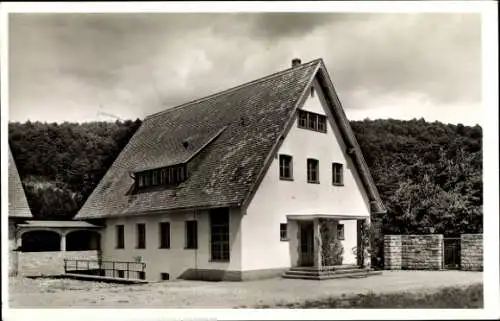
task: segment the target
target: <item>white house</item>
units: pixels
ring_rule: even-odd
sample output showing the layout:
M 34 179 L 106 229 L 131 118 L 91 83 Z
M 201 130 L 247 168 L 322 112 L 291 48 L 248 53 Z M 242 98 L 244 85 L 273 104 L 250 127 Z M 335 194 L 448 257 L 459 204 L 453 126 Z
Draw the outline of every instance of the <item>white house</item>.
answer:
M 186 278 L 241 280 L 278 275 L 291 267 L 308 266 L 319 268 L 324 262 L 321 249 L 324 240 L 319 221 L 327 220 L 344 247 L 343 264 L 361 264 L 351 249 L 359 244 L 361 223 L 369 221 L 371 213 L 385 210 L 322 59 L 302 64 L 299 59 L 294 59 L 291 68 L 224 91 L 147 117 L 93 192 L 75 218 L 104 226 L 101 232 L 102 259 L 114 261 L 140 261 L 146 264 L 144 279 L 151 280 Z

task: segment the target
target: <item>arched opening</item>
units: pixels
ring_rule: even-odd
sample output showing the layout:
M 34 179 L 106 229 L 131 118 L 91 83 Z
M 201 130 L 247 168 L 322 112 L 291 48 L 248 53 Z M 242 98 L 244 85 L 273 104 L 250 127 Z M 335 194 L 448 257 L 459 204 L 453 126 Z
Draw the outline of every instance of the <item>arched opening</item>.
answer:
M 61 236 L 57 232 L 44 230 L 39 230 L 35 231 L 29 231 L 22 234 L 22 252 L 32 252 L 55 251 L 60 251 Z
M 100 250 L 100 235 L 98 232 L 89 230 L 80 230 L 71 232 L 66 235 L 66 251 L 79 251 Z

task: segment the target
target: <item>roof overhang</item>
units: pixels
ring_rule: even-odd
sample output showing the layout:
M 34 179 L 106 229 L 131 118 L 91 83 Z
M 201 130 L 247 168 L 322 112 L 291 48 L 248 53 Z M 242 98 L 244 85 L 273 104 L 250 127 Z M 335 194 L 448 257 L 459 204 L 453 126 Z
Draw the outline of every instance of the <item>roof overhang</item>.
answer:
M 97 225 L 82 221 L 44 221 L 40 220 L 38 221 L 32 220 L 18 225 L 19 227 L 30 228 L 96 228 L 94 229 L 102 228 L 102 226 Z

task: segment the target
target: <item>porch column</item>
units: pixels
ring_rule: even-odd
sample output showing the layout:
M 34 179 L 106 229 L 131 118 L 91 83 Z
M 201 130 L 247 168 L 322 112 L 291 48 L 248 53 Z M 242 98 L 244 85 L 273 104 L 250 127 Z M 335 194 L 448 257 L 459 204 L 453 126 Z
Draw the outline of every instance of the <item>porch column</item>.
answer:
M 369 268 L 371 265 L 371 259 L 369 249 L 370 251 L 370 232 L 369 234 L 370 218 L 364 219 L 357 219 L 357 261 L 358 265 L 364 267 Z
M 20 228 L 16 228 L 15 235 L 16 246 L 15 249 L 18 250 L 22 248 L 22 235 L 19 229 Z
M 60 250 L 61 252 L 66 251 L 66 237 L 65 233 L 61 232 L 60 235 L 61 235 L 60 246 Z
M 322 268 L 322 250 L 321 252 L 322 246 L 321 227 L 319 223 L 319 219 L 314 217 L 313 221 L 314 237 L 314 266 L 320 269 Z

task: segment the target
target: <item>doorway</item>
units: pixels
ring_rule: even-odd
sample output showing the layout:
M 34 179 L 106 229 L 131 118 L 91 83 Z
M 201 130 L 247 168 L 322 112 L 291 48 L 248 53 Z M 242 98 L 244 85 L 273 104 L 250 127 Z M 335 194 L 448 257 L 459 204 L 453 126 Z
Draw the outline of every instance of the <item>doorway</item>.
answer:
M 312 221 L 303 221 L 299 223 L 300 229 L 300 266 L 314 266 L 314 226 Z

